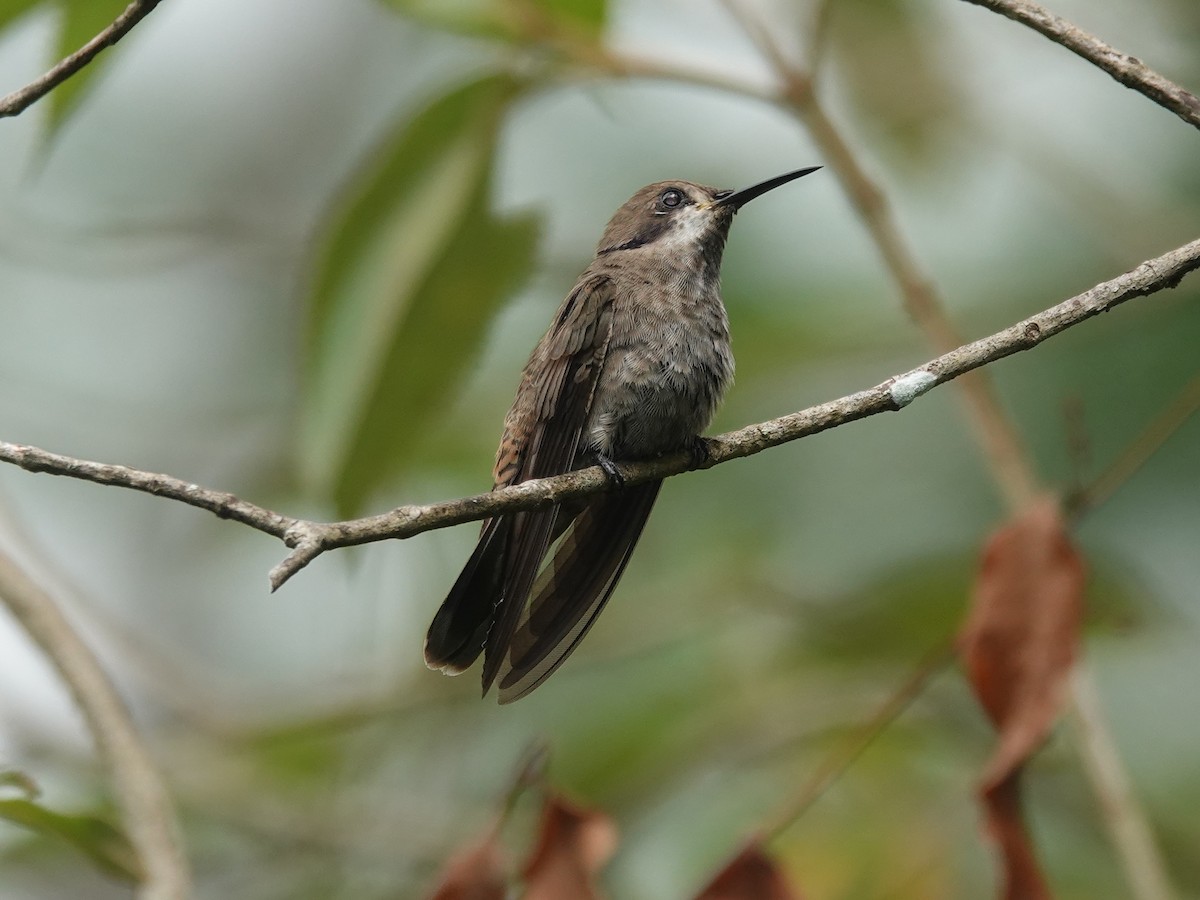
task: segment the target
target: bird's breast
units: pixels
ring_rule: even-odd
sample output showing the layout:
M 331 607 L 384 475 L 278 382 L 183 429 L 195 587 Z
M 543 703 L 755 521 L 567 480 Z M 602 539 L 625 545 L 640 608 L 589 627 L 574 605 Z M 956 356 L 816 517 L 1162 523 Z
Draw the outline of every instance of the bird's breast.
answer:
M 716 286 L 700 288 L 682 278 L 654 286 L 643 284 L 623 295 L 614 314 L 612 337 L 593 401 L 588 424 L 589 447 L 614 459 L 646 458 L 679 449 L 708 426 L 734 371 L 727 317 Z

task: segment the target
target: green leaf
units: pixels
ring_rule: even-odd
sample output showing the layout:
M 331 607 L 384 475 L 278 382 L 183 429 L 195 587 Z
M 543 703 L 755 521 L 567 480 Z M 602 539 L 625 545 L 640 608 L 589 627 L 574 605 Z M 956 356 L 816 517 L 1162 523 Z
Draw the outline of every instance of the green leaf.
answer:
M 100 818 L 84 815 L 66 815 L 55 812 L 27 799 L 0 799 L 0 818 L 24 827 L 37 833 L 66 841 L 89 858 L 96 866 L 108 875 L 124 882 L 135 884 L 142 880 L 141 868 L 132 846 L 121 831 Z
M 388 138 L 346 192 L 344 208 L 333 217 L 319 248 L 305 364 L 307 379 L 302 411 L 298 466 L 307 487 L 335 499 L 340 513 L 351 514 L 374 488 L 401 470 L 423 428 L 466 373 L 500 304 L 532 266 L 536 230 L 530 218 L 499 220 L 488 211 L 490 170 L 499 127 L 521 84 L 504 75 L 473 82 L 441 98 Z
M 59 23 L 51 64 L 55 64 L 79 49 L 113 22 L 128 4 L 128 0 L 59 0 L 53 4 L 58 11 Z M 48 134 L 52 136 L 75 108 L 93 79 L 102 69 L 112 50 L 108 48 L 81 70 L 54 88 L 43 101 L 48 107 Z M 42 4 L 44 0 L 0 0 L 0 30 Z
M 0 0 L 0 29 L 4 28 L 42 4 L 43 0 Z
M 128 0 L 61 0 L 59 5 L 62 17 L 55 53 L 55 62 L 73 53 L 111 24 L 128 4 Z M 45 100 L 49 103 L 48 136 L 52 136 L 76 107 L 97 75 L 101 72 L 114 51 L 110 48 L 105 50 L 84 68 L 56 87 Z
M 435 28 L 483 37 L 510 40 L 540 40 L 556 27 L 596 36 L 606 23 L 607 0 L 478 0 L 384 0 L 390 7 L 415 20 Z
M 512 39 L 519 32 L 519 24 L 504 3 L 497 0 L 385 0 L 387 5 L 404 15 L 430 27 L 482 37 Z
M 602 29 L 606 21 L 607 7 L 605 0 L 543 0 L 539 5 L 548 13 L 562 21 L 584 29 L 597 35 Z
M 11 788 L 15 789 L 24 795 L 25 799 L 34 800 L 40 793 L 40 789 L 34 780 L 27 774 L 21 771 L 13 769 L 0 770 L 0 788 Z

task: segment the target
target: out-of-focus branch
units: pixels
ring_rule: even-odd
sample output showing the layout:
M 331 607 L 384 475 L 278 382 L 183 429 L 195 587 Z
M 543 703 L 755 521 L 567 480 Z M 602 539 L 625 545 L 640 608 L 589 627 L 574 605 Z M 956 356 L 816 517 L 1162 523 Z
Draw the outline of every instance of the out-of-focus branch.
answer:
M 188 866 L 178 839 L 178 829 L 171 801 L 151 757 L 137 731 L 130 714 L 94 654 L 81 639 L 51 597 L 8 556 L 0 552 L 0 599 L 31 638 L 40 646 L 67 685 L 91 732 L 101 759 L 110 774 L 124 830 L 136 854 L 143 876 L 137 895 L 144 900 L 183 900 L 191 893 Z
M 794 110 L 822 152 L 823 160 L 834 170 L 870 235 L 900 293 L 905 309 L 937 353 L 962 344 L 962 336 L 947 314 L 935 283 L 922 267 L 897 224 L 888 197 L 877 187 L 812 90 L 794 96 Z M 1004 412 L 991 381 L 985 373 L 973 373 L 960 381 L 965 411 L 977 443 L 1008 506 L 1021 509 L 1038 494 L 1038 486 L 1026 448 L 1009 417 Z
M 240 499 L 231 493 L 207 488 L 172 476 L 140 470 L 125 466 L 78 459 L 29 446 L 0 441 L 0 461 L 10 463 L 31 472 L 41 472 L 89 481 L 99 484 L 117 486 L 174 500 L 211 512 L 220 518 L 234 520 L 281 539 L 300 521 Z
M 1100 68 L 1121 84 L 1139 92 L 1194 127 L 1200 128 L 1200 98 L 1153 71 L 1138 59 L 1120 51 L 1031 0 L 966 0 L 1027 26 Z
M 1113 844 L 1119 853 L 1133 900 L 1173 900 L 1175 895 L 1167 876 L 1167 869 L 1122 763 L 1110 736 L 1110 730 L 1092 677 L 1085 662 L 1076 665 L 1072 678 L 1073 717 L 1083 763 L 1096 792 L 1101 815 L 1114 839 Z
M 954 659 L 954 652 L 950 641 L 946 640 L 939 643 L 928 652 L 905 680 L 848 739 L 821 762 L 810 777 L 757 832 L 764 843 L 775 840 L 801 817 L 829 788 L 914 701 L 923 692 L 930 681 Z
M 480 495 L 421 506 L 403 506 L 383 514 L 342 522 L 322 523 L 285 516 L 247 502 L 229 493 L 210 490 L 169 476 L 71 458 L 24 445 L 0 442 L 0 460 L 26 469 L 129 488 L 185 502 L 280 538 L 294 551 L 269 574 L 274 589 L 326 550 L 388 539 L 407 538 L 423 532 L 524 509 L 541 508 L 611 489 L 609 480 L 598 466 L 548 478 L 536 479 Z M 708 440 L 710 457 L 700 468 L 707 468 L 885 411 L 897 411 L 933 388 L 997 360 L 1031 348 L 1054 335 L 1133 298 L 1174 286 L 1189 272 L 1200 267 L 1199 238 L 992 335 L 951 350 L 917 368 L 891 378 L 874 387 Z M 689 452 L 619 466 L 627 483 L 635 484 L 676 475 L 695 467 Z
M 1151 421 L 1140 435 L 1093 481 L 1067 500 L 1067 511 L 1074 516 L 1079 516 L 1103 504 L 1119 487 L 1127 482 L 1171 436 L 1194 414 L 1200 409 L 1200 374 L 1191 379 L 1162 412 Z
M 43 75 L 34 81 L 0 99 L 0 117 L 16 116 L 83 68 L 105 49 L 114 45 L 133 29 L 135 25 L 157 7 L 161 0 L 133 0 L 112 23 L 78 50 L 62 60 Z

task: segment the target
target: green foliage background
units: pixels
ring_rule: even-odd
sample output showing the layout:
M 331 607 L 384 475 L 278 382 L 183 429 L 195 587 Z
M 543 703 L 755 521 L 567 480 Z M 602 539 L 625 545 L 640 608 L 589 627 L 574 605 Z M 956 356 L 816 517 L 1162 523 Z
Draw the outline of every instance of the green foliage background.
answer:
M 719 4 L 364 0 L 169 0 L 98 65 L 0 132 L 0 438 L 186 477 L 290 513 L 330 518 L 486 490 L 495 442 L 522 363 L 613 210 L 639 185 L 669 176 L 738 187 L 822 159 L 798 124 L 781 109 L 704 86 L 591 77 L 567 61 L 572 48 L 603 46 L 768 85 L 769 69 Z M 479 700 L 474 675 L 446 680 L 421 666 L 422 631 L 473 543 L 473 527 L 329 554 L 270 596 L 265 574 L 283 552 L 273 540 L 170 502 L 0 469 L 1 536 L 68 604 L 132 701 L 179 802 L 201 897 L 375 898 L 418 895 L 447 856 L 490 822 L 525 747 L 548 741 L 552 782 L 616 817 L 624 843 L 604 878 L 613 897 L 683 897 L 778 809 L 960 623 L 978 545 L 1004 514 L 951 389 L 940 389 L 909 408 L 669 483 L 612 605 L 572 661 L 532 697 L 504 710 Z M 1039 36 L 966 3 L 829 2 L 817 32 L 806 4 L 767 5 L 782 45 L 820 50 L 821 95 L 885 189 L 964 334 L 982 336 L 1196 237 L 1200 198 L 1196 131 Z M 1182 897 L 1200 897 L 1197 679 L 1200 675 L 1200 421 L 1190 420 L 1077 533 L 1093 569 L 1088 653 L 1117 741 Z M 828 171 L 761 200 L 739 217 L 727 251 L 724 281 L 739 378 L 713 430 L 736 428 L 872 385 L 933 355 L 906 316 L 861 224 Z M 992 736 L 957 671 L 949 668 L 772 847 L 808 897 L 966 898 L 992 894 L 995 874 L 972 794 Z M 1200 370 L 1200 290 L 1194 278 L 989 368 L 1048 485 L 1066 491 L 1101 472 Z M 128 896 L 70 847 L 72 840 L 120 867 L 75 821 L 102 833 L 112 799 L 64 691 L 13 627 L 0 634 L 0 764 L 35 780 L 39 798 L 2 785 L 34 829 L 0 822 L 0 895 L 11 898 Z M 1029 820 L 1052 882 L 1066 899 L 1128 896 L 1066 724 L 1028 772 Z M 1185 85 L 1200 86 L 1200 16 L 1185 0 L 1095 5 L 1071 0 L 1054 8 Z M 0 80 L 16 87 L 110 20 L 124 3 L 0 1 Z M 518 849 L 531 833 L 527 801 L 505 832 Z

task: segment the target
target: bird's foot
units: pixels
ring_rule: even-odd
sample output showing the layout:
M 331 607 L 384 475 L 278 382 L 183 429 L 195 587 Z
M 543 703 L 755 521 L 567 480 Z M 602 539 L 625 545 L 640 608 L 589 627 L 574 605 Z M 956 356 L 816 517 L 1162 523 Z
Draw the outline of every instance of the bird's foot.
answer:
M 603 453 L 597 451 L 596 456 L 597 462 L 604 472 L 612 486 L 617 489 L 621 489 L 625 487 L 625 479 L 612 459 Z
M 712 442 L 708 439 L 697 434 L 690 439 L 686 448 L 689 454 L 692 468 L 698 468 L 708 462 L 713 458 L 712 447 Z

